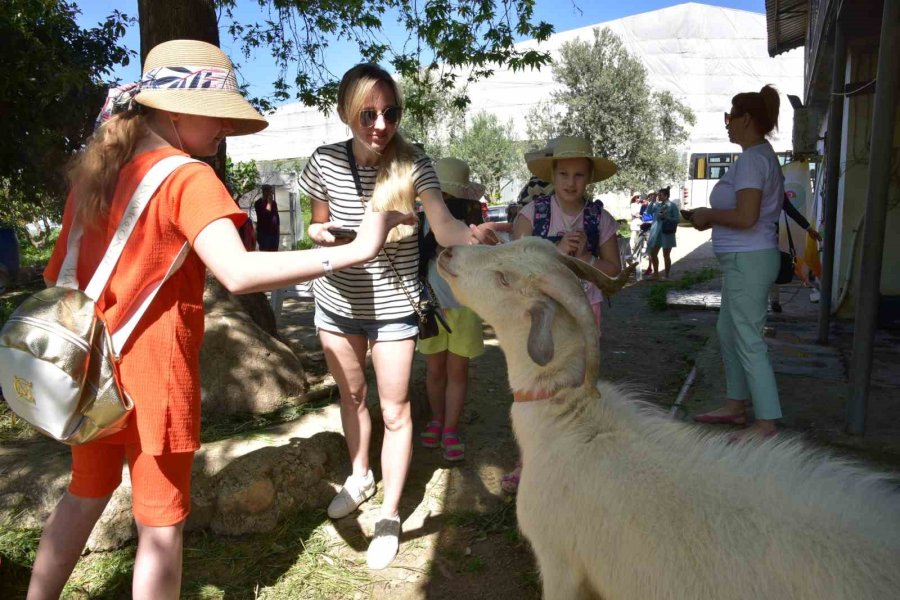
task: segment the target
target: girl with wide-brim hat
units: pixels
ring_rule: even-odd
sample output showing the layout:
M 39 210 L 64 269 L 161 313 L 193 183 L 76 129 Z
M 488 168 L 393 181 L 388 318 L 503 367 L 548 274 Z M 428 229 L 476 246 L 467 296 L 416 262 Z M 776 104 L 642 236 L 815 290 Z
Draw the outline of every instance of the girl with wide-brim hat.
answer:
M 521 209 L 513 227 L 513 238 L 518 239 L 525 236 L 539 236 L 554 242 L 559 252 L 583 260 L 613 278 L 621 272 L 618 246 L 616 221 L 600 202 L 593 201 L 585 194 L 588 184 L 605 180 L 615 174 L 617 165 L 605 158 L 595 155 L 588 140 L 578 137 L 565 136 L 557 139 L 550 153 L 527 160 L 528 168 L 534 175 L 552 183 L 554 192 L 536 198 Z M 585 292 L 591 304 L 599 331 L 603 295 L 593 284 L 586 284 Z M 501 479 L 501 488 L 508 493 L 517 492 L 520 465 Z
M 265 254 L 246 251 L 235 228 L 246 219 L 210 166 L 192 161 L 177 167 L 156 189 L 125 244 L 119 264 L 95 302 L 112 332 L 126 319 L 152 282 L 164 281 L 122 351 L 118 365 L 121 384 L 135 404 L 125 430 L 72 448 L 72 479 L 68 489 L 45 525 L 32 571 L 28 598 L 58 598 L 95 524 L 121 480 L 123 461 L 128 460 L 138 538 L 132 593 L 135 599 L 173 599 L 179 597 L 182 565 L 182 530 L 190 509 L 191 464 L 199 446 L 200 412 L 199 352 L 203 336 L 203 292 L 207 268 L 233 293 L 245 293 L 287 286 L 366 261 L 376 255 L 390 229 L 409 218 L 397 213 L 367 214 L 356 240 L 345 247 Z M 98 120 L 99 127 L 73 163 L 61 234 L 43 275 L 51 286 L 59 276 L 71 235 L 80 252 L 75 277 L 81 288 L 89 281 L 100 262 L 131 199 L 148 172 L 162 160 L 214 155 L 225 136 L 254 133 L 267 123 L 239 94 L 230 60 L 215 46 L 194 40 L 175 40 L 155 46 L 147 56 L 141 81 L 112 90 Z M 189 252 L 168 280 L 163 277 L 186 244 Z M 86 231 L 78 244 L 74 238 L 81 227 Z

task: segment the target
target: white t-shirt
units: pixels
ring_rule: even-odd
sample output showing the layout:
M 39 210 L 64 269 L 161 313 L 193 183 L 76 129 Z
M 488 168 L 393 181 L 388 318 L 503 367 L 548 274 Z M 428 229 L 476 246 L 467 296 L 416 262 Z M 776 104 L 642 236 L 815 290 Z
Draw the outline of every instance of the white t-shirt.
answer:
M 314 280 L 313 287 L 316 305 L 331 313 L 350 318 L 373 320 L 388 320 L 402 318 L 414 311 L 401 286 L 417 301 L 419 297 L 420 287 L 418 275 L 418 235 L 414 235 L 396 242 L 386 243 L 377 257 L 365 264 L 340 270 Z M 360 226 L 365 209 L 357 193 L 344 142 L 317 147 L 300 176 L 300 189 L 314 199 L 328 203 L 332 220 L 353 228 Z M 420 194 L 429 189 L 441 189 L 430 158 L 422 154 L 414 163 L 412 174 L 416 192 Z M 359 166 L 358 170 L 365 203 L 369 201 L 374 190 L 378 166 Z M 384 256 L 390 257 L 401 279 L 400 283 Z
M 746 149 L 739 157 L 734 165 L 715 185 L 710 195 L 710 207 L 719 210 L 732 210 L 736 208 L 738 191 L 744 189 L 757 189 L 762 191 L 759 217 L 757 223 L 751 228 L 742 230 L 719 225 L 713 226 L 712 231 L 713 248 L 715 253 L 746 252 L 777 248 L 777 223 L 782 210 L 784 195 L 784 177 L 777 156 L 768 141 Z

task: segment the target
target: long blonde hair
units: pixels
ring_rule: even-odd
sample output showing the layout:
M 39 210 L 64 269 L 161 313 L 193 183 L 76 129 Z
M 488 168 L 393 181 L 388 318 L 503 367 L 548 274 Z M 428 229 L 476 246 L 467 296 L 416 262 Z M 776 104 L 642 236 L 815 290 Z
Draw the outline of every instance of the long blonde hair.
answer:
M 379 157 L 376 180 L 370 204 L 375 211 L 397 210 L 405 213 L 414 212 L 416 192 L 412 174 L 415 161 L 424 155 L 416 147 L 406 141 L 399 132 L 395 133 Z M 359 114 L 377 83 L 383 83 L 389 87 L 394 95 L 397 106 L 402 110 L 403 100 L 399 87 L 389 73 L 378 65 L 370 63 L 360 63 L 345 73 L 339 86 L 337 104 L 338 113 L 343 122 L 349 125 L 353 119 L 359 119 Z M 387 242 L 395 242 L 412 235 L 416 231 L 413 225 L 399 225 L 389 232 Z
M 120 168 L 132 158 L 138 141 L 149 132 L 142 111 L 131 109 L 113 117 L 94 132 L 84 149 L 74 158 L 69 167 L 67 177 L 73 194 L 78 217 L 86 228 L 96 222 L 98 216 L 106 216 L 118 178 Z

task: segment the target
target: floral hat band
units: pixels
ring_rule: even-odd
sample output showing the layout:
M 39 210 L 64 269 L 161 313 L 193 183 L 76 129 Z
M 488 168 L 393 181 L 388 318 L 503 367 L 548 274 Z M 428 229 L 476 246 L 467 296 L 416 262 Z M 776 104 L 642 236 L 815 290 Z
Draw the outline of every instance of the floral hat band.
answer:
M 176 39 L 161 43 L 152 48 L 145 58 L 141 80 L 111 89 L 96 124 L 101 125 L 117 114 L 134 107 L 135 103 L 158 110 L 183 114 L 225 119 L 230 121 L 232 135 L 246 135 L 258 132 L 267 126 L 267 121 L 243 96 L 239 89 L 233 63 L 218 46 L 195 40 Z
M 95 123 L 95 129 L 117 114 L 133 108 L 135 96 L 144 90 L 177 89 L 212 89 L 239 92 L 236 77 L 233 70 L 216 67 L 192 66 L 173 66 L 151 69 L 144 74 L 140 82 L 135 82 L 111 88 Z

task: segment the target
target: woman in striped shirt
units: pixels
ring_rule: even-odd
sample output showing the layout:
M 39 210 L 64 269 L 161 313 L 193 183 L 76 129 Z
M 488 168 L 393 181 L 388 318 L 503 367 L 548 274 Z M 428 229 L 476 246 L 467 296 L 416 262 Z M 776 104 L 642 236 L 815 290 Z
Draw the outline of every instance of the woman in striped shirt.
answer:
M 385 429 L 381 458 L 385 497 L 368 552 L 368 565 L 374 569 L 387 567 L 396 555 L 399 545 L 399 502 L 412 454 L 412 427 L 408 390 L 417 333 L 417 318 L 411 303 L 419 299 L 418 260 L 418 233 L 413 226 L 402 225 L 391 232 L 381 254 L 367 264 L 330 273 L 314 285 L 317 330 L 327 363 L 340 389 L 342 422 L 353 471 L 327 510 L 330 518 L 344 518 L 375 493 L 375 484 L 368 460 L 372 425 L 366 402 L 365 357 L 370 347 Z M 307 233 L 319 246 L 334 246 L 347 241 L 335 228 L 357 228 L 366 209 L 412 212 L 417 195 L 440 245 L 445 246 L 497 241 L 490 225 L 468 226 L 452 217 L 444 203 L 431 160 L 396 132 L 403 109 L 400 91 L 392 77 L 376 64 L 359 64 L 345 73 L 338 91 L 338 114 L 353 132 L 352 140 L 318 147 L 301 175 L 301 187 L 312 199 L 312 218 Z

